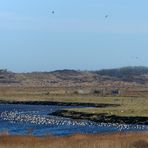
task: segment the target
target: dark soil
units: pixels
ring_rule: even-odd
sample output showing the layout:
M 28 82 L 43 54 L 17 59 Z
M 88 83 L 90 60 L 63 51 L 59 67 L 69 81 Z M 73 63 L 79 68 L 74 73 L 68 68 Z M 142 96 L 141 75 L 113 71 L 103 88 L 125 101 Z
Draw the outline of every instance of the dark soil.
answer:
M 33 105 L 50 105 L 65 106 L 74 106 L 78 107 L 76 106 L 81 107 L 96 107 L 100 108 L 109 107 L 117 107 L 121 105 L 117 104 L 112 104 L 96 103 L 85 103 L 69 102 L 60 102 L 44 101 L 6 101 L 0 100 L 0 104 L 18 104 Z
M 57 111 L 53 113 L 49 114 L 52 115 L 57 116 L 70 118 L 73 119 L 77 119 L 88 120 L 100 123 L 111 123 L 128 124 L 135 124 L 144 125 L 148 125 L 148 117 L 139 117 L 137 116 L 133 117 L 123 116 L 109 115 L 105 113 L 101 114 L 93 114 L 93 113 L 91 114 L 78 112 L 66 110 L 60 110 L 62 111 Z

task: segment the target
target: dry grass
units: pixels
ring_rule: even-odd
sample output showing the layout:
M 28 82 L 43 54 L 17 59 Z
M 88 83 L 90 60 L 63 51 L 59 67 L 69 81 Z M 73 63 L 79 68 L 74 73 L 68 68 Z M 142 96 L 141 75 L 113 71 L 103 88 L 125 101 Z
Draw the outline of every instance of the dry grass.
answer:
M 103 135 L 76 135 L 68 137 L 44 137 L 20 136 L 8 136 L 4 133 L 0 137 L 0 148 L 148 148 L 148 133 L 135 133 L 123 134 Z M 47 94 L 49 88 L 24 88 L 0 87 L 0 100 L 13 101 L 49 101 L 72 102 L 82 102 L 101 103 L 118 104 L 122 105 L 118 107 L 100 108 L 96 109 L 91 108 L 87 109 L 75 109 L 78 111 L 92 113 L 105 113 L 124 116 L 148 116 L 148 97 L 121 97 L 117 96 L 109 97 L 103 97 L 92 95 L 61 95 Z M 58 88 L 52 88 L 53 90 L 58 91 L 63 91 Z
M 103 98 L 98 98 L 98 102 L 101 103 L 107 103 L 116 104 L 120 104 L 120 106 L 114 107 L 100 108 L 80 108 L 70 109 L 68 110 L 84 113 L 89 113 L 100 114 L 105 113 L 109 115 L 124 116 L 128 116 L 132 117 L 136 116 L 143 117 L 148 117 L 148 100 L 145 96 L 145 98 L 135 97 L 136 98 L 130 97 L 107 97 Z
M 51 88 L 45 87 L 47 88 L 35 87 L 0 87 L 0 100 L 13 101 L 48 101 L 67 102 L 80 102 L 95 103 L 114 104 L 120 104 L 121 106 L 116 107 L 100 108 L 96 108 L 78 109 L 74 109 L 74 111 L 89 113 L 107 113 L 108 115 L 127 116 L 143 116 L 147 117 L 148 115 L 148 107 L 147 109 L 148 103 L 148 96 L 142 97 L 131 97 L 115 96 L 111 96 L 103 97 L 95 95 L 86 95 L 70 94 L 64 95 L 66 94 L 47 94 L 48 91 L 62 92 L 65 88 Z
M 148 148 L 148 134 L 146 133 L 121 133 L 123 134 L 119 133 L 118 134 L 100 135 L 75 135 L 67 137 L 42 137 L 22 136 L 0 136 L 0 148 L 46 148 Z
M 136 117 L 134 116 L 143 117 L 148 117 L 148 98 L 146 97 L 119 97 L 115 96 L 117 97 L 97 97 L 99 98 L 95 99 L 94 98 L 95 102 L 100 103 L 120 104 L 120 106 L 114 107 L 100 108 L 82 108 L 68 109 L 72 111 L 84 113 L 99 114 L 105 113 L 106 114 L 109 116 L 113 115 L 120 116 L 125 116 Z M 90 102 L 94 99 L 92 98 Z

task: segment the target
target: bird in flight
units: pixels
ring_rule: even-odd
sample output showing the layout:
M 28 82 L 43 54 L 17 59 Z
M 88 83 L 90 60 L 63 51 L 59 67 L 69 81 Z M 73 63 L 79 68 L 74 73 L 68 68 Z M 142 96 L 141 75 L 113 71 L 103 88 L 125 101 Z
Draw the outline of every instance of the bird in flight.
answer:
M 105 18 L 108 18 L 109 16 L 110 15 L 105 15 Z
M 51 11 L 52 14 L 56 13 L 54 12 L 56 11 Z

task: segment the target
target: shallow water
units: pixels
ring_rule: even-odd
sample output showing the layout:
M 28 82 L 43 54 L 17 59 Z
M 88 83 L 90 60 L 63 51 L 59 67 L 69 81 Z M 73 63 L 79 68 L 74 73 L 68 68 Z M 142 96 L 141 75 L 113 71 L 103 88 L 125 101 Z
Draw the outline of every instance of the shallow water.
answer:
M 48 114 L 60 109 L 67 108 L 71 108 L 71 106 L 67 107 L 68 106 L 61 106 L 41 105 L 25 105 L 5 104 L 0 104 L 0 132 L 7 132 L 12 135 L 21 135 L 32 134 L 37 136 L 50 135 L 59 135 L 57 136 L 68 135 L 78 133 L 107 133 L 121 131 L 136 131 L 147 130 L 148 126 L 138 125 L 127 125 L 115 124 L 97 123 L 89 121 L 81 120 L 73 120 L 71 119 L 52 116 L 49 116 Z

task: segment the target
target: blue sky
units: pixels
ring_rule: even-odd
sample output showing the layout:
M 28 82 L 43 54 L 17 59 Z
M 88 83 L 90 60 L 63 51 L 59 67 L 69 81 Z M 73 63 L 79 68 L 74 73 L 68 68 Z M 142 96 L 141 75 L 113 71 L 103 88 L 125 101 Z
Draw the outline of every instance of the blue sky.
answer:
M 17 72 L 38 71 L 50 71 L 58 69 L 68 69 L 91 70 L 96 70 L 104 68 L 110 68 L 128 66 L 148 66 L 148 8 L 147 10 L 148 0 L 71 0 L 0 0 L 0 68 L 6 68 L 9 70 Z M 54 15 L 50 12 L 54 10 Z M 108 14 L 108 18 L 104 17 Z

